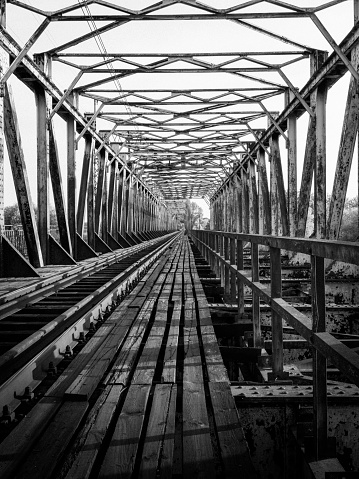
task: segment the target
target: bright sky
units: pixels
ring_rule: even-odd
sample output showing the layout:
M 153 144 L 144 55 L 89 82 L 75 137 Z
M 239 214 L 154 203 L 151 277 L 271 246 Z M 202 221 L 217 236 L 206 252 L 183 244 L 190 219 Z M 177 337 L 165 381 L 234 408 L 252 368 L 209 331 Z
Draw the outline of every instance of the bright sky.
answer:
M 206 21 L 189 21 L 133 22 L 101 35 L 108 52 L 119 51 L 129 53 L 182 52 L 261 51 L 265 40 L 267 48 L 286 50 L 293 47 L 239 26 L 233 22 L 218 20 Z M 16 79 L 12 77 L 11 82 L 14 92 L 33 199 L 36 203 L 36 112 L 33 94 Z M 334 175 L 349 78 L 348 74 L 329 91 L 327 109 L 327 193 L 331 192 Z M 302 19 L 299 26 L 298 20 L 288 19 L 252 20 L 256 24 L 297 41 L 324 50 L 333 51 L 310 19 Z M 338 44 L 353 26 L 353 2 L 350 0 L 317 14 Z M 7 27 L 10 33 L 20 45 L 24 44 L 42 21 L 39 15 L 8 5 Z M 75 36 L 90 31 L 85 21 L 74 32 L 74 23 L 55 22 L 51 24 L 32 49 L 31 53 L 44 51 Z M 238 86 L 236 76 L 218 73 L 211 75 L 181 75 L 175 86 L 171 81 L 172 88 L 209 88 Z M 133 75 L 121 80 L 122 88 L 138 88 L 145 80 L 147 88 L 168 88 L 169 74 L 156 75 Z M 286 68 L 285 72 L 295 86 L 301 88 L 308 79 L 308 61 L 304 61 Z M 300 185 L 300 178 L 304 153 L 308 115 L 304 114 L 298 122 L 298 190 Z M 66 125 L 61 119 L 57 119 L 55 125 L 61 159 L 62 175 L 66 179 Z M 67 88 L 76 74 L 76 70 L 55 62 L 54 67 L 54 78 L 61 89 Z M 13 204 L 16 200 L 8 160 L 5 164 L 5 205 Z M 23 2 L 41 8 L 58 8 L 75 3 L 75 0 L 59 0 L 52 2 L 45 0 L 27 0 Z M 348 197 L 357 196 L 357 161 L 353 161 Z M 121 0 L 120 4 L 132 8 L 140 9 L 155 2 L 142 0 Z M 241 3 L 240 0 L 207 0 L 202 2 L 222 8 Z M 265 102 L 266 108 L 280 111 L 283 107 L 283 100 L 276 97 Z M 192 13 L 191 7 L 183 5 L 169 6 L 165 13 Z M 93 111 L 93 103 L 88 100 L 81 100 L 80 111 Z M 313 6 L 324 2 L 317 0 L 290 2 L 303 6 Z M 77 164 L 79 175 L 81 170 L 83 144 L 79 146 Z M 286 151 L 282 144 L 282 155 L 283 171 L 286 176 Z M 95 40 L 89 40 L 89 51 L 98 52 Z M 203 199 L 199 203 L 204 210 L 204 216 L 209 216 L 209 209 Z M 283 83 L 277 73 L 273 73 L 273 81 Z M 91 6 L 91 13 L 96 15 L 98 6 Z M 94 76 L 84 78 L 84 83 L 95 80 Z M 266 127 L 263 121 L 255 127 Z M 278 7 L 272 6 L 271 12 Z

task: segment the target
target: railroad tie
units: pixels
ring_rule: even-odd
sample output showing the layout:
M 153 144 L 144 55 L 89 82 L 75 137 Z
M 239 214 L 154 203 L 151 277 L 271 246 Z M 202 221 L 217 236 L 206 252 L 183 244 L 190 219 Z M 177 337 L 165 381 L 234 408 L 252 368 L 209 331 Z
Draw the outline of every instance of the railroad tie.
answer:
M 191 247 L 186 237 L 181 236 L 168 255 L 164 255 L 156 262 L 128 296 L 105 321 L 42 399 L 53 403 L 39 435 L 21 454 L 21 461 L 9 460 L 1 478 L 48 478 L 65 477 L 69 479 L 93 477 L 164 477 L 212 478 L 256 477 L 230 389 L 230 382 L 222 360 L 211 320 L 210 312 L 197 272 Z M 31 413 L 35 420 L 43 404 L 39 402 Z M 0 446 L 0 455 L 5 453 L 4 445 L 9 438 Z

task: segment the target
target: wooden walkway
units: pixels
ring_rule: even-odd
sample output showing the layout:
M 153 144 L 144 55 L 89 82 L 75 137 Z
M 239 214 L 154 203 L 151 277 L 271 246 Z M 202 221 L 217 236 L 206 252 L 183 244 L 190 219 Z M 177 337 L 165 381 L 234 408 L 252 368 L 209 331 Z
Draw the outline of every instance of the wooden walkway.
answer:
M 227 375 L 216 340 L 208 306 L 195 265 L 194 258 L 187 238 L 182 237 L 148 272 L 132 292 L 96 332 L 31 412 L 5 440 L 0 446 L 0 477 L 29 479 L 42 478 L 154 478 L 252 478 L 256 477 L 239 422 Z

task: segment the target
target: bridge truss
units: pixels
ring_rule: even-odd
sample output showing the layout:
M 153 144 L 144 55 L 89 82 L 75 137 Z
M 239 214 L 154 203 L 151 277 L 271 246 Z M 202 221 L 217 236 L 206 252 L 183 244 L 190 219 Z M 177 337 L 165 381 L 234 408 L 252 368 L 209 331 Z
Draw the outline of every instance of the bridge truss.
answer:
M 348 1 L 315 2 L 314 6 L 304 7 L 297 2 L 268 1 L 232 2 L 209 2 L 165 0 L 159 2 L 143 1 L 134 9 L 128 2 L 80 1 L 62 1 L 57 10 L 49 11 L 47 2 L 3 0 L 1 42 L 5 54 L 1 84 L 6 99 L 8 82 L 14 74 L 36 94 L 38 125 L 37 138 L 39 243 L 34 222 L 27 213 L 28 198 L 19 198 L 29 238 L 28 249 L 34 250 L 33 264 L 41 264 L 40 256 L 47 258 L 48 177 L 50 172 L 54 184 L 59 184 L 49 161 L 53 156 L 54 122 L 59 116 L 67 122 L 68 130 L 67 177 L 67 213 L 61 191 L 54 190 L 62 245 L 73 255 L 76 233 L 82 234 L 86 200 L 90 217 L 90 243 L 101 228 L 110 231 L 116 240 L 119 205 L 118 181 L 132 192 L 130 182 L 159 207 L 162 199 L 204 198 L 212 207 L 212 227 L 247 232 L 281 232 L 286 235 L 304 236 L 313 175 L 315 188 L 315 230 L 320 237 L 338 238 L 354 145 L 357 97 L 354 91 L 358 76 L 355 59 L 357 32 L 354 27 L 358 6 Z M 329 213 L 326 219 L 325 108 L 327 92 L 349 69 L 351 77 L 349 98 Z M 16 22 L 20 15 L 35 22 L 36 28 L 19 46 L 11 32 L 27 30 Z M 325 24 L 336 15 L 342 16 L 347 35 L 336 40 Z M 77 148 L 83 148 L 85 161 L 77 205 L 75 157 Z M 297 194 L 299 180 L 297 153 L 297 142 L 306 143 L 299 198 Z M 303 115 L 309 118 L 308 139 L 297 138 L 296 121 Z M 109 189 L 107 214 L 103 214 L 101 193 Z M 124 213 L 121 234 L 134 225 L 131 212 L 129 225 Z M 244 206 L 242 214 L 226 213 L 240 205 Z M 18 196 L 24 187 L 15 179 Z M 219 36 L 213 43 L 207 44 L 216 35 L 217 27 Z M 212 47 L 220 43 L 226 45 L 221 49 Z M 314 45 L 307 45 L 309 37 Z M 279 205 L 271 209 L 271 202 Z
M 184 208 L 183 201 L 188 198 L 203 198 L 211 207 L 211 229 L 218 232 L 194 233 L 198 246 L 214 265 L 243 312 L 243 283 L 253 291 L 253 316 L 258 315 L 260 298 L 270 304 L 273 318 L 274 376 L 284 378 L 282 321 L 283 317 L 315 348 L 314 396 L 316 429 L 316 458 L 323 457 L 327 437 L 326 360 L 331 360 L 359 386 L 359 356 L 325 331 L 325 259 L 359 263 L 358 245 L 332 242 L 339 238 L 358 130 L 359 0 L 313 1 L 305 8 L 300 1 L 260 0 L 180 0 L 142 1 L 66 0 L 55 2 L 60 9 L 49 11 L 48 0 L 0 0 L 1 96 L 3 107 L 0 152 L 0 226 L 3 221 L 5 139 L 31 265 L 36 268 L 54 261 L 68 263 L 143 240 L 155 232 L 176 229 L 176 217 Z M 281 299 L 281 249 L 311 255 L 312 269 L 313 319 L 311 324 Z M 349 84 L 340 141 L 336 162 L 327 163 L 326 106 L 331 100 L 331 88 L 347 73 Z M 26 157 L 27 132 L 21 120 L 22 102 L 18 79 L 35 97 L 36 130 L 35 163 Z M 270 249 L 272 272 L 271 292 L 264 291 L 259 282 L 258 244 Z M 60 237 L 57 241 L 49 235 L 49 197 L 50 179 Z M 34 213 L 28 172 L 37 168 L 37 222 Z M 243 270 L 243 244 L 251 242 L 252 277 Z M 309 207 L 312 200 L 314 215 L 312 238 L 305 240 Z M 330 201 L 327 206 L 327 176 L 335 169 Z M 297 131 L 304 117 L 308 124 L 306 135 Z

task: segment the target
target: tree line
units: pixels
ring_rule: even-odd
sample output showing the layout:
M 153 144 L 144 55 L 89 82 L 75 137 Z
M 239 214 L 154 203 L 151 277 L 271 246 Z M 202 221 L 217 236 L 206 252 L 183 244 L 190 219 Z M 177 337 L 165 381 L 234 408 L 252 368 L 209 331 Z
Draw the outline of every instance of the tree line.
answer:
M 359 237 L 359 207 L 358 196 L 346 200 L 342 220 L 341 230 L 339 239 L 346 241 L 357 241 Z M 199 229 L 209 229 L 209 218 L 203 217 L 203 210 L 195 201 L 186 200 L 185 210 L 181 213 L 177 214 L 177 220 L 186 230 Z M 21 219 L 19 209 L 17 204 L 4 207 L 4 224 L 12 227 L 21 226 Z M 311 234 L 314 206 L 314 201 L 311 197 L 309 208 L 309 212 L 307 224 L 307 237 Z M 57 221 L 55 207 L 50 207 L 50 227 L 57 228 Z M 327 196 L 327 208 L 329 208 L 330 196 Z M 35 216 L 37 213 L 37 209 L 35 206 Z

